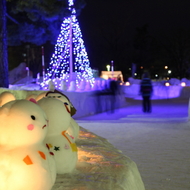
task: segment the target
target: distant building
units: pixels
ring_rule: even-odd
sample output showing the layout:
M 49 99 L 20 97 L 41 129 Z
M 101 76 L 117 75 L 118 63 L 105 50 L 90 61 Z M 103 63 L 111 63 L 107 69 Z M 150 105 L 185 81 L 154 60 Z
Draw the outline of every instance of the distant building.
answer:
M 123 76 L 121 71 L 103 71 L 102 70 L 101 75 L 100 77 L 105 79 L 108 80 L 106 79 L 111 78 L 117 80 L 119 77 L 120 79 L 123 83 Z

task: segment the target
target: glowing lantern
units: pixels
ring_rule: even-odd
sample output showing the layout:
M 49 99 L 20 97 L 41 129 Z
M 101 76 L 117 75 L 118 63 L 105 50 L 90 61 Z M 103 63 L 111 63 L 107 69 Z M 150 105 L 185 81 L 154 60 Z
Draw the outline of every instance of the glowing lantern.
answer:
M 46 97 L 48 98 L 42 98 L 42 99 L 38 101 L 38 105 L 43 109 L 48 117 L 49 121 L 49 127 L 48 132 L 44 141 L 45 143 L 49 145 L 51 151 L 53 152 L 55 160 L 57 174 L 71 173 L 74 170 L 77 163 L 77 158 L 78 154 L 77 151 L 77 147 L 75 143 L 75 135 L 76 133 L 71 134 L 74 136 L 71 136 L 66 132 L 69 128 L 73 121 L 71 121 L 71 107 L 69 104 L 68 98 L 67 100 L 66 98 L 64 102 L 61 101 L 65 98 L 60 95 L 61 94 L 55 93 L 50 94 Z M 56 97 L 57 95 L 57 98 L 53 98 Z
M 170 84 L 171 83 L 167 82 L 166 81 L 165 86 L 170 86 Z
M 185 82 L 181 82 L 181 86 L 184 87 L 186 86 L 186 83 Z
M 108 72 L 109 70 L 110 72 L 110 65 L 108 65 L 106 67 Z
M 130 86 L 130 82 L 126 82 L 125 84 L 126 86 Z

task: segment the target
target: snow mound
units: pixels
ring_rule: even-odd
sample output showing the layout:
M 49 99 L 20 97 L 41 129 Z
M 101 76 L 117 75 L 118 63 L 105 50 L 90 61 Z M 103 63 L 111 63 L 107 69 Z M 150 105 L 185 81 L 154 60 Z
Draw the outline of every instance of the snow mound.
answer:
M 78 162 L 75 170 L 72 174 L 63 174 L 57 175 L 57 178 L 52 190 L 56 190 L 65 189 L 69 190 L 78 189 L 93 190 L 91 189 L 106 190 L 145 190 L 140 174 L 136 165 L 131 159 L 124 155 L 123 155 L 121 151 L 117 149 L 105 139 L 81 127 L 80 126 L 80 131 L 79 138 L 76 142 L 79 150 L 78 155 Z

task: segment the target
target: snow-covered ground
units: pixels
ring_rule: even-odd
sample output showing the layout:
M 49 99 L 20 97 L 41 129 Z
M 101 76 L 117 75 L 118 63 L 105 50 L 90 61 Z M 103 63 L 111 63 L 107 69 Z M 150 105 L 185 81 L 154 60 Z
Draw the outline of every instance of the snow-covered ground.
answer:
M 122 151 L 124 155 L 126 155 L 132 159 L 137 165 L 144 183 L 146 190 L 186 190 L 190 189 L 190 143 L 190 123 L 188 120 L 188 106 L 189 98 L 181 98 L 158 100 L 152 100 L 152 113 L 148 114 L 142 113 L 141 100 L 136 100 L 128 98 L 127 99 L 128 106 L 117 110 L 112 114 L 108 112 L 103 113 L 92 116 L 79 119 L 77 121 L 79 125 L 105 138 L 118 149 Z
M 84 128 L 106 139 L 118 149 L 122 151 L 124 155 L 131 158 L 136 163 L 145 186 L 146 190 L 185 190 L 190 189 L 190 150 L 189 146 L 190 142 L 190 123 L 188 120 L 188 108 L 190 93 L 190 87 L 180 88 L 178 92 L 174 90 L 176 98 L 169 99 L 170 96 L 164 96 L 164 100 L 154 95 L 152 102 L 152 113 L 146 114 L 142 112 L 141 103 L 141 98 L 138 94 L 138 87 L 136 86 L 126 95 L 133 98 L 126 98 L 127 106 L 123 108 L 117 109 L 114 113 L 106 112 L 87 117 L 77 118 L 77 123 Z M 34 85 L 29 90 L 38 90 Z M 25 89 L 21 84 L 19 90 Z M 61 188 L 60 185 L 56 190 Z M 177 99 L 177 93 L 179 97 Z M 161 92 L 159 89 L 158 93 Z
M 97 150 L 91 146 L 87 147 L 92 149 L 86 151 L 92 152 L 92 155 L 86 155 L 85 160 L 90 162 L 83 163 L 93 166 L 95 151 L 99 151 L 106 160 L 108 157 L 107 153 L 102 154 L 103 149 L 109 150 L 110 164 L 114 159 L 123 158 L 118 149 L 122 151 L 123 155 L 130 158 L 125 158 L 123 162 L 129 163 L 130 159 L 135 162 L 138 168 L 136 171 L 137 176 L 139 171 L 145 186 L 146 190 L 186 190 L 190 189 L 190 150 L 189 146 L 190 142 L 190 123 L 188 120 L 188 109 L 190 93 L 190 81 L 186 79 L 180 80 L 171 78 L 169 87 L 164 85 L 165 81 L 154 82 L 154 91 L 152 103 L 152 113 L 148 114 L 142 113 L 141 102 L 141 98 L 139 95 L 139 86 L 140 80 L 130 78 L 131 87 L 126 86 L 124 91 L 127 97 L 133 98 L 126 98 L 127 106 L 123 108 L 117 109 L 114 113 L 106 112 L 87 117 L 77 118 L 77 123 L 82 127 L 91 131 L 88 133 L 82 133 L 82 139 L 86 135 L 85 139 L 80 143 L 86 143 L 91 137 L 94 144 L 98 143 L 102 145 L 100 150 L 99 146 Z M 67 189 L 69 190 L 78 189 L 93 190 L 91 189 L 103 190 L 97 188 L 101 181 L 93 170 L 96 168 L 100 175 L 102 173 L 98 170 L 100 166 L 93 167 L 86 167 L 92 171 L 91 175 L 87 174 L 86 176 L 79 172 L 76 176 L 83 177 L 77 181 L 71 176 L 66 177 L 58 176 L 53 190 Z M 31 78 L 20 80 L 20 69 L 10 74 L 14 82 L 10 86 L 11 91 L 17 90 L 16 94 L 18 99 L 24 98 L 29 94 L 24 90 L 33 91 L 34 94 L 41 90 L 40 85 L 30 84 Z M 89 92 L 81 94 L 83 101 L 78 101 L 78 95 L 77 97 L 71 92 L 65 92 L 72 102 L 77 99 L 76 106 L 78 110 L 85 109 L 90 113 L 93 111 L 89 110 L 89 102 L 86 98 Z M 118 190 L 122 188 L 116 189 L 107 188 L 111 181 L 113 176 L 109 175 L 102 179 L 106 185 L 104 190 Z M 143 185 L 138 177 L 134 180 L 137 180 L 143 190 Z M 187 86 L 181 87 L 181 82 L 185 82 Z M 99 81 L 101 86 L 105 86 L 104 81 Z M 114 157 L 115 152 L 117 151 L 118 157 Z M 105 167 L 108 162 L 101 165 Z M 134 188 L 131 190 L 139 190 L 139 188 Z M 81 179 L 87 179 L 85 183 Z M 82 184 L 89 183 L 84 187 Z M 95 133 L 96 135 L 89 133 L 91 132 Z M 23 92 L 20 94 L 18 90 Z M 70 184 L 72 188 L 68 188 Z M 82 166 L 79 163 L 79 168 Z M 106 138 L 110 143 L 105 140 Z M 114 170 L 110 173 L 113 174 Z M 116 148 L 115 150 L 112 145 Z

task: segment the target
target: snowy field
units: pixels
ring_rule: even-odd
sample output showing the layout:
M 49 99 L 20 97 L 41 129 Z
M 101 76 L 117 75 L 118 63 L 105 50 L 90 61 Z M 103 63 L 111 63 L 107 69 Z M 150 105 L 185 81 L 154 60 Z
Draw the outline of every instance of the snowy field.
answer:
M 190 142 L 190 124 L 188 120 L 188 106 L 189 98 L 180 98 L 160 100 L 152 100 L 152 113 L 148 114 L 142 113 L 141 100 L 136 100 L 127 98 L 128 105 L 127 107 L 116 110 L 114 114 L 109 113 L 103 113 L 92 116 L 79 119 L 77 121 L 79 125 L 105 138 L 125 155 L 131 158 L 137 165 L 144 183 L 146 190 L 186 190 L 190 189 L 190 150 L 189 146 Z

